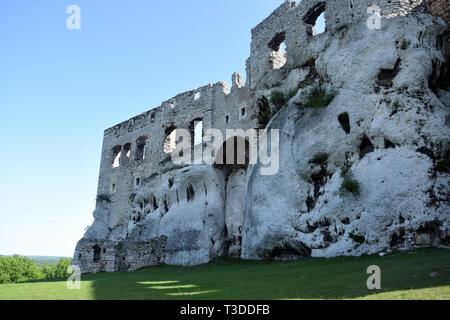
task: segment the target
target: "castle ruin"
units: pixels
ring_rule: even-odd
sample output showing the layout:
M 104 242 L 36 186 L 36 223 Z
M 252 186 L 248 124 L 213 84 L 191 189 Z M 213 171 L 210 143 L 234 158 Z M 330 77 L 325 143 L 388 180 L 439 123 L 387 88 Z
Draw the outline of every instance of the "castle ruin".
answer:
M 340 45 L 354 41 L 348 33 L 362 34 L 372 32 L 372 46 L 376 46 L 381 33 L 367 29 L 368 8 L 376 4 L 381 10 L 382 21 L 390 28 L 399 20 L 406 24 L 419 19 L 432 24 L 430 31 L 422 36 L 427 39 L 443 38 L 441 43 L 425 43 L 420 38 L 417 47 L 432 47 L 429 69 L 412 81 L 426 76 L 431 81 L 423 91 L 430 95 L 433 84 L 445 75 L 446 61 L 443 53 L 448 49 L 448 30 L 440 18 L 433 17 L 430 12 L 442 16 L 448 25 L 449 13 L 448 0 L 425 1 L 421 0 L 304 0 L 300 2 L 286 1 L 268 17 L 253 29 L 250 56 L 246 62 L 246 83 L 238 72 L 232 75 L 231 87 L 223 82 L 207 85 L 178 95 L 165 101 L 161 105 L 106 130 L 104 134 L 94 223 L 77 246 L 73 261 L 85 272 L 131 270 L 162 263 L 185 265 L 204 263 L 221 256 L 240 257 L 246 259 L 273 258 L 292 258 L 308 256 L 322 256 L 369 253 L 381 249 L 370 244 L 371 236 L 366 234 L 367 246 L 362 245 L 353 252 L 340 242 L 344 235 L 356 231 L 345 229 L 355 221 L 356 226 L 362 211 L 360 205 L 355 217 L 323 218 L 307 222 L 304 218 L 322 205 L 321 213 L 338 212 L 336 208 L 326 209 L 325 200 L 328 184 L 339 177 L 338 168 L 344 164 L 356 166 L 365 159 L 355 159 L 359 146 L 348 141 L 346 152 L 329 157 L 329 164 L 310 169 L 293 169 L 278 176 L 265 178 L 266 192 L 273 192 L 274 204 L 280 199 L 275 191 L 279 188 L 281 197 L 291 192 L 305 192 L 298 200 L 286 198 L 278 210 L 261 205 L 261 213 L 255 214 L 258 204 L 255 189 L 258 178 L 253 165 L 237 166 L 175 165 L 170 158 L 177 141 L 177 129 L 188 129 L 192 134 L 192 148 L 207 147 L 208 142 L 197 139 L 208 128 L 219 129 L 225 137 L 227 129 L 265 128 L 261 118 L 262 99 L 275 90 L 296 94 L 282 111 L 277 110 L 267 97 L 270 111 L 279 115 L 271 119 L 271 125 L 294 135 L 300 130 L 282 127 L 291 119 L 280 120 L 288 108 L 295 108 L 293 101 L 301 98 L 301 93 L 311 85 L 317 85 L 327 91 L 336 90 L 343 96 L 351 91 L 373 96 L 360 104 L 382 105 L 371 101 L 374 96 L 395 95 L 395 78 L 399 73 L 397 60 L 414 62 L 413 58 L 398 58 L 375 65 L 378 60 L 369 56 L 365 61 L 376 69 L 369 89 L 358 88 L 359 74 L 339 74 L 336 68 L 346 69 L 337 58 L 333 67 L 328 61 L 347 49 Z M 446 222 L 436 222 L 432 216 L 423 232 L 416 233 L 424 224 L 418 222 L 411 232 L 411 240 L 405 235 L 405 226 L 390 231 L 388 243 L 405 247 L 417 245 L 416 236 L 425 234 L 425 243 L 439 242 L 447 237 Z M 367 136 L 373 150 L 386 149 L 377 141 L 379 133 L 369 133 L 357 128 L 350 108 L 333 117 L 349 115 L 353 132 L 349 134 L 340 129 L 338 120 L 335 130 L 347 140 L 353 133 L 355 141 Z M 258 233 L 258 241 L 252 233 L 263 220 L 270 221 L 269 214 L 282 222 L 274 224 L 269 236 L 263 238 L 261 229 Z M 284 190 L 282 176 L 292 177 L 295 173 L 304 178 L 301 185 Z M 409 146 L 409 140 L 393 136 L 382 141 L 389 141 L 398 147 L 386 152 Z M 323 12 L 326 20 L 326 31 L 318 35 L 314 28 L 317 19 Z M 444 143 L 434 142 L 434 154 L 444 154 L 448 145 Z M 293 212 L 286 221 L 276 218 L 280 212 Z M 383 69 L 391 78 L 384 82 L 378 77 Z M 441 142 L 447 140 L 448 129 L 444 125 Z M 294 231 L 277 231 L 292 223 Z M 293 147 L 289 154 L 305 157 Z M 353 75 L 357 83 L 347 84 Z M 409 49 L 396 48 L 402 54 Z M 226 137 L 234 141 L 242 136 Z M 392 242 L 395 233 L 400 240 Z M 358 26 L 363 31 L 349 30 Z M 340 247 L 330 254 L 325 251 Z M 327 144 L 320 139 L 316 144 Z M 312 166 L 305 161 L 304 168 Z M 363 55 L 366 51 L 352 53 Z M 315 123 L 315 117 L 307 123 Z M 448 208 L 441 204 L 441 210 Z

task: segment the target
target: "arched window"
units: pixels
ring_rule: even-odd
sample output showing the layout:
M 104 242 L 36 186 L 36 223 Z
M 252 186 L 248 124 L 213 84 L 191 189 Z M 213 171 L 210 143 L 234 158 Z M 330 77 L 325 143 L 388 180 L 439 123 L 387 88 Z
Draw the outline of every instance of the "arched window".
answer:
M 303 22 L 309 26 L 309 30 L 310 35 L 315 36 L 322 33 L 326 31 L 326 23 L 325 18 L 326 2 L 320 2 L 310 9 L 303 18 Z
M 203 138 L 203 124 L 202 120 L 199 120 L 194 122 L 194 146 L 197 145 L 202 144 Z
M 279 69 L 283 66 L 284 66 L 287 60 L 286 51 L 286 46 L 285 42 L 286 34 L 285 32 L 281 32 L 277 34 L 276 34 L 272 40 L 268 43 L 268 47 L 271 49 L 270 56 L 270 63 L 272 68 L 275 69 Z

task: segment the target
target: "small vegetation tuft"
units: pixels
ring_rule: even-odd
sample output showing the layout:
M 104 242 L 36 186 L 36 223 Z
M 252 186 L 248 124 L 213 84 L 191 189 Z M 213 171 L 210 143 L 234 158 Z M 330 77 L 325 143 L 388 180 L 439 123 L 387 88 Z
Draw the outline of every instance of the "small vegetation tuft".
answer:
M 124 246 L 124 242 L 118 242 L 115 246 L 116 249 L 120 251 L 121 250 L 122 250 Z
M 317 165 L 321 165 L 326 163 L 329 157 L 329 155 L 330 154 L 321 152 L 322 153 L 317 153 L 309 162 Z
M 316 89 L 311 92 L 306 98 L 306 99 L 304 103 L 298 103 L 297 105 L 301 107 L 319 108 L 323 108 L 328 106 L 331 103 L 335 96 L 335 92 L 329 93 L 328 94 L 325 90 L 316 88 Z
M 278 110 L 282 108 L 287 102 L 288 101 L 282 91 L 273 91 L 271 94 L 270 98 L 270 102 L 274 105 L 275 105 Z
M 160 162 L 161 165 L 165 165 L 165 164 L 170 162 L 172 161 L 172 157 L 170 153 L 169 155 L 168 155 L 161 161 Z
M 314 81 L 313 79 L 309 79 L 305 80 L 301 82 L 300 81 L 299 88 L 301 89 L 306 88 L 306 87 L 311 85 L 315 82 Z
M 400 45 L 400 48 L 403 50 L 405 50 L 410 46 L 411 42 L 412 41 L 408 40 L 403 39 Z
M 436 164 L 436 170 L 440 172 L 448 172 L 448 165 L 446 160 L 444 159 L 439 161 Z
M 287 97 L 287 102 L 290 100 L 297 94 L 298 90 L 293 90 L 291 91 L 290 91 Z
M 341 176 L 344 178 L 340 189 L 341 193 L 341 195 L 343 195 L 347 193 L 351 193 L 355 196 L 359 196 L 360 194 L 360 185 L 358 181 L 354 179 L 353 174 L 353 173 L 349 168 L 345 167 L 341 169 Z
M 365 243 L 366 240 L 364 236 L 360 235 L 356 235 L 352 233 L 350 233 L 349 236 L 352 240 L 360 245 L 364 243 Z

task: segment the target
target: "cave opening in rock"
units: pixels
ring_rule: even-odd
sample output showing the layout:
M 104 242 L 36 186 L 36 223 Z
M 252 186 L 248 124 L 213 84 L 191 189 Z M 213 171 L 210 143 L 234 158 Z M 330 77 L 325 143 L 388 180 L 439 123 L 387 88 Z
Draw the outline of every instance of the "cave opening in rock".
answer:
M 146 143 L 147 137 L 144 136 L 137 138 L 136 143 L 137 147 L 136 148 L 135 159 L 136 161 L 140 161 L 145 159 L 146 149 Z
M 228 139 L 222 146 L 218 151 L 215 157 L 214 164 L 214 168 L 220 169 L 224 171 L 226 178 L 233 172 L 242 169 L 247 170 L 250 160 L 250 145 L 247 139 L 239 136 L 235 136 Z
M 360 158 L 362 158 L 369 153 L 370 153 L 374 151 L 374 147 L 372 143 L 369 138 L 365 135 L 364 136 L 360 145 Z
M 189 183 L 186 188 L 187 201 L 192 201 L 194 199 L 195 193 L 194 189 L 192 185 L 192 184 Z
M 394 68 L 392 69 L 381 69 L 378 75 L 378 83 L 379 85 L 384 87 L 389 88 L 393 86 L 393 81 L 394 79 L 400 71 L 401 59 L 399 58 L 396 62 Z
M 346 134 L 350 134 L 351 131 L 350 122 L 349 116 L 347 112 L 343 113 L 338 116 L 338 120 Z

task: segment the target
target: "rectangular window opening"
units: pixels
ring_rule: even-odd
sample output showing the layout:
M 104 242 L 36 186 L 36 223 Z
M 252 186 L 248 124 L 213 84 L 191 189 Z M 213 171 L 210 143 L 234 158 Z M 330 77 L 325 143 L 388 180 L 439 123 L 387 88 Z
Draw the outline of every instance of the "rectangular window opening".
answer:
M 141 179 L 140 177 L 136 177 L 134 183 L 134 187 L 137 188 L 139 187 L 141 183 Z

